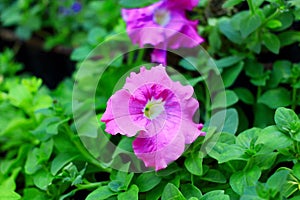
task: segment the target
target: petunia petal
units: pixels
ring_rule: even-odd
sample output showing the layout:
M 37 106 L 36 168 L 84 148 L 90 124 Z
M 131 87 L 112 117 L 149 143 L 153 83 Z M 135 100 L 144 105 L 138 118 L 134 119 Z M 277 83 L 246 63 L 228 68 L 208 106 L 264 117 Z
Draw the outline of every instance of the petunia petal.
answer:
M 190 144 L 196 140 L 199 136 L 205 136 L 206 133 L 202 131 L 201 132 L 203 125 L 201 124 L 197 124 L 190 120 L 185 120 L 184 118 L 181 123 L 180 130 L 181 133 L 180 134 L 184 135 L 185 140 L 185 144 Z
M 123 88 L 128 90 L 130 93 L 134 93 L 137 89 L 144 85 L 151 83 L 158 83 L 165 86 L 166 87 L 170 87 L 172 83 L 171 79 L 169 77 L 166 72 L 165 68 L 161 65 L 159 65 L 159 66 L 151 68 L 151 70 L 146 70 L 143 66 L 140 70 L 140 73 L 137 74 L 137 73 L 132 72 L 128 78 L 127 77 L 126 82 Z
M 166 58 L 167 54 L 166 50 L 160 49 L 154 49 L 151 55 L 151 60 L 152 62 L 161 64 L 165 66 L 166 66 Z
M 118 133 L 131 137 L 137 134 L 138 131 L 143 130 L 144 130 L 143 123 L 142 121 L 136 120 L 138 119 L 132 117 L 129 111 L 129 101 L 131 96 L 129 92 L 123 89 L 118 91 L 117 91 L 108 101 L 106 110 L 101 119 L 101 121 L 106 123 L 106 132 L 107 132 L 114 135 Z
M 167 167 L 168 164 L 178 159 L 183 152 L 185 147 L 184 143 L 184 139 L 183 135 L 179 134 L 172 135 L 162 132 L 150 138 L 141 137 L 143 138 L 136 138 L 133 142 L 133 146 L 134 152 L 138 158 L 144 161 L 146 167 L 154 167 L 156 171 Z
M 171 9 L 180 9 L 191 10 L 196 6 L 198 5 L 199 1 L 200 0 L 166 0 L 165 2 L 167 6 Z

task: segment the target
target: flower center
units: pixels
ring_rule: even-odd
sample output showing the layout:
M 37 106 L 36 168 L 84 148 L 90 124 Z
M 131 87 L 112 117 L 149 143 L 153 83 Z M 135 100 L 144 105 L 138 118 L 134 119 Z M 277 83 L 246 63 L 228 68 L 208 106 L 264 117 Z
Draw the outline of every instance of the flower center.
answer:
M 167 10 L 163 9 L 159 9 L 155 11 L 154 16 L 154 21 L 158 24 L 162 26 L 166 26 L 169 22 L 171 18 L 170 16 L 170 12 Z
M 164 110 L 164 101 L 163 103 L 161 99 L 158 100 L 152 99 L 151 99 L 146 105 L 143 110 L 144 114 L 147 118 L 152 120 L 153 119 L 154 119 L 160 115 Z

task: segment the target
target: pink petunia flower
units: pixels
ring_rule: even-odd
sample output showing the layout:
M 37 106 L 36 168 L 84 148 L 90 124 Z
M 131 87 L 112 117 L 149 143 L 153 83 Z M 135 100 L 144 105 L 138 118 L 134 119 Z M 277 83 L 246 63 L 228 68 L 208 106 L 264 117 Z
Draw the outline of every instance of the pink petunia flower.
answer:
M 122 15 L 127 24 L 127 31 L 133 43 L 138 44 L 142 47 L 146 44 L 151 44 L 156 48 L 151 56 L 152 62 L 157 62 L 166 65 L 166 52 L 167 48 L 176 49 L 181 48 L 189 48 L 197 46 L 204 41 L 197 33 L 197 25 L 198 21 L 192 21 L 186 18 L 186 10 L 192 10 L 198 4 L 199 0 L 162 0 L 145 8 L 127 9 L 122 9 Z M 190 39 L 183 38 L 182 35 L 183 34 Z M 142 29 L 144 28 L 154 28 L 152 29 Z
M 160 65 L 147 70 L 143 66 L 140 70 L 140 73 L 131 73 L 122 89 L 116 92 L 108 101 L 106 110 L 101 119 L 101 121 L 106 123 L 106 132 L 114 135 L 119 133 L 128 137 L 137 136 L 133 142 L 133 149 L 136 156 L 144 162 L 146 167 L 153 167 L 157 170 L 166 168 L 169 163 L 177 159 L 184 152 L 185 144 L 191 144 L 198 136 L 202 136 L 206 135 L 201 130 L 204 125 L 193 122 L 193 117 L 199 106 L 198 101 L 192 97 L 194 89 L 190 86 L 184 86 L 177 82 L 173 82 L 168 75 L 165 68 Z

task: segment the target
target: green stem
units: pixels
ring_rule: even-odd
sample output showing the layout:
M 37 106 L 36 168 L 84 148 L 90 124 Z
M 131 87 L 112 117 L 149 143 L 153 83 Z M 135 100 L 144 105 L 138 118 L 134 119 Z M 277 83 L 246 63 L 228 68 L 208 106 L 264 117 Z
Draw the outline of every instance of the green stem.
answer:
M 278 9 L 273 13 L 264 21 L 260 27 L 264 27 L 265 23 L 266 24 L 271 20 L 278 16 L 280 13 L 279 9 Z
M 299 159 L 300 145 L 299 142 L 295 141 L 294 141 L 294 152 L 296 155 L 298 161 Z
M 134 51 L 129 51 L 131 52 L 128 52 L 127 57 L 128 61 L 127 59 L 127 64 L 130 65 L 132 65 L 134 58 Z
M 191 182 L 193 186 L 194 184 L 194 176 L 195 175 L 191 174 Z
M 136 63 L 142 63 L 143 57 L 144 57 L 145 49 L 139 49 L 137 58 Z
M 292 110 L 294 110 L 296 109 L 297 101 L 297 88 L 293 87 L 292 94 L 292 108 L 291 106 Z
M 232 171 L 232 172 L 236 172 L 236 170 L 234 166 L 229 162 L 231 161 L 226 162 L 226 163 L 230 168 Z
M 100 186 L 108 183 L 108 181 L 106 181 L 104 182 L 89 183 L 87 184 L 79 184 L 75 186 L 78 188 L 78 190 L 91 189 L 96 188 Z
M 255 14 L 256 13 L 254 5 L 252 0 L 247 0 L 248 5 L 252 14 Z
M 108 172 L 108 173 L 112 171 L 111 170 L 103 167 L 98 160 L 91 155 L 83 146 L 80 140 L 78 140 L 78 136 L 77 136 L 71 131 L 69 127 L 65 125 L 64 128 L 70 139 L 75 146 L 76 148 L 88 162 L 98 167 L 101 171 Z
M 205 117 L 205 122 L 207 122 L 210 118 L 210 111 L 211 103 L 210 94 L 208 89 L 207 86 L 203 86 L 205 87 L 205 108 L 206 112 Z
M 252 168 L 253 162 L 251 157 L 247 162 L 246 166 L 244 167 L 243 171 L 246 171 Z
M 257 91 L 257 101 L 260 97 L 262 92 L 262 90 L 261 86 L 258 86 Z

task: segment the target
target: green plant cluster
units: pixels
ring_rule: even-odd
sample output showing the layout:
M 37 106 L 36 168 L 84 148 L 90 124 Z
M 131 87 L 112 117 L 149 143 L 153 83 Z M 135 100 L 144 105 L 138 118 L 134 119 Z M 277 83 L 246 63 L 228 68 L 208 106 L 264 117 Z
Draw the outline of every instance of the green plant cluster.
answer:
M 73 78 L 66 79 L 52 92 L 42 84 L 42 80 L 31 75 L 22 73 L 22 65 L 14 60 L 14 51 L 7 49 L 0 53 L 0 199 L 8 200 L 73 199 L 114 199 L 125 200 L 130 199 L 227 200 L 286 200 L 300 200 L 300 121 L 299 117 L 300 99 L 300 62 L 292 59 L 276 59 L 266 60 L 261 58 L 284 54 L 284 48 L 294 45 L 299 46 L 300 40 L 300 32 L 294 26 L 300 19 L 300 2 L 296 0 L 227 0 L 223 5 L 221 15 L 203 17 L 210 5 L 209 1 L 202 0 L 192 17 L 200 20 L 201 24 L 199 30 L 207 40 L 205 48 L 215 60 L 219 72 L 212 70 L 200 60 L 186 58 L 180 61 L 178 67 L 192 86 L 200 103 L 201 120 L 205 122 L 206 137 L 197 139 L 187 150 L 182 157 L 163 170 L 156 172 L 135 173 L 124 172 L 132 163 L 122 160 L 123 151 L 131 151 L 132 139 L 120 137 L 116 139 L 104 133 L 104 124 L 100 124 L 99 134 L 103 134 L 117 145 L 111 158 L 97 160 L 106 149 L 101 152 L 95 151 L 107 143 L 92 135 L 85 135 L 93 139 L 92 148 L 87 151 L 81 140 L 74 122 L 72 106 Z M 49 5 L 50 1 L 16 1 L 12 4 L 5 0 L 0 2 L 1 23 L 8 26 L 14 25 L 20 37 L 27 38 L 39 31 L 41 27 L 51 27 L 55 32 L 45 41 L 49 48 L 59 44 L 74 44 L 79 45 L 72 55 L 73 60 L 82 60 L 90 49 L 107 36 L 110 30 L 125 31 L 124 26 L 119 18 L 119 8 L 111 9 L 111 1 L 88 1 L 86 5 L 93 4 L 93 9 L 83 8 L 82 12 L 69 16 L 57 16 L 58 3 L 64 2 L 69 7 L 72 1 L 51 1 L 56 7 L 50 12 L 44 12 Z M 104 73 L 96 93 L 95 108 L 99 119 L 105 109 L 106 103 L 120 77 L 133 66 L 141 64 L 145 51 L 139 50 L 114 61 L 108 71 Z M 100 59 L 90 63 L 89 70 L 77 80 L 83 83 L 95 80 L 100 67 L 109 61 Z M 225 92 L 216 86 L 213 91 L 208 91 L 205 83 L 215 73 L 220 73 L 225 87 Z M 120 0 L 119 5 L 123 7 L 141 7 L 156 1 L 150 0 L 129 1 Z M 208 76 L 198 78 L 191 63 L 202 66 Z M 39 27 L 32 27 L 29 18 L 33 15 L 27 12 L 35 12 L 36 21 L 41 21 Z M 123 163 L 123 172 L 110 168 L 114 161 Z M 226 114 L 225 122 L 223 127 L 208 122 L 218 121 L 222 114 Z M 45 15 L 56 11 L 48 23 L 44 22 Z M 104 19 L 102 14 L 94 10 L 99 9 L 112 18 Z M 63 25 L 66 32 L 57 30 Z M 226 106 L 222 103 L 226 95 Z M 90 14 L 90 21 L 84 17 Z M 106 27 L 102 33 L 102 24 Z M 98 34 L 103 34 L 98 41 Z M 99 14 L 100 23 L 96 18 Z M 111 23 L 120 20 L 118 24 Z M 90 127 L 84 127 L 88 132 Z M 9 19 L 12 15 L 17 17 Z
M 72 48 L 83 46 L 89 51 L 106 38 L 109 34 L 113 33 L 113 29 L 116 23 L 110 23 L 113 22 L 122 23 L 120 16 L 120 8 L 118 5 L 116 0 L 108 1 L 99 1 L 91 0 L 77 1 L 80 5 L 80 9 L 76 10 L 72 10 L 72 6 L 76 1 L 70 0 L 57 1 L 45 0 L 41 1 L 33 0 L 17 0 L 15 1 L 5 0 L 0 1 L 0 25 L 6 28 L 12 29 L 19 38 L 23 40 L 28 40 L 33 36 L 44 41 L 43 45 L 44 49 L 49 50 L 59 45 Z

